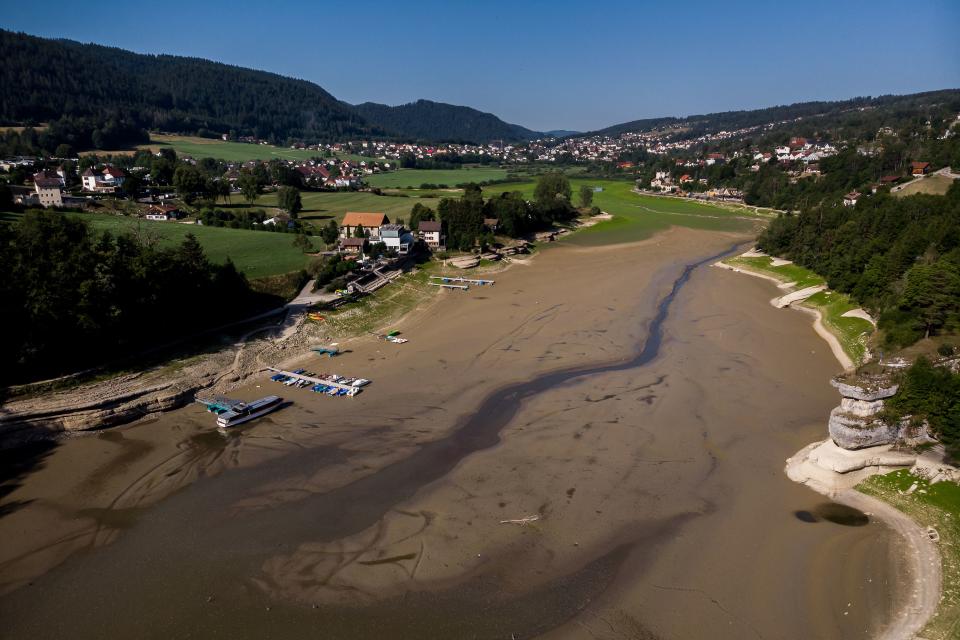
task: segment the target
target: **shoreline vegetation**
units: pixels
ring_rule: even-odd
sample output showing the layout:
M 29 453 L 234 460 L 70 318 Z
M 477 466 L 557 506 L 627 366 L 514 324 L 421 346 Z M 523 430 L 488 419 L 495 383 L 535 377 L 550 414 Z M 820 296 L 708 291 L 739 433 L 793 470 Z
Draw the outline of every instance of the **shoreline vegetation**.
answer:
M 841 486 L 830 486 L 807 472 L 804 467 L 811 452 L 823 443 L 817 441 L 788 460 L 785 471 L 790 478 L 842 504 L 858 509 L 883 522 L 903 539 L 902 555 L 914 584 L 910 596 L 879 637 L 883 640 L 910 640 L 916 636 L 931 640 L 945 640 L 955 637 L 960 623 L 960 593 L 954 587 L 960 579 L 960 487 L 951 481 L 931 482 L 907 469 L 891 471 L 881 463 L 851 475 L 850 481 L 839 472 L 823 471 L 834 476 L 828 481 Z M 825 279 L 810 270 L 755 250 L 715 263 L 720 267 L 773 281 L 787 293 L 770 301 L 775 306 L 788 306 L 815 315 L 814 329 L 830 346 L 839 363 L 849 372 L 870 358 L 867 345 L 876 328 L 870 316 L 851 301 L 848 295 L 828 290 Z
M 939 551 L 942 583 L 939 605 L 917 636 L 929 640 L 948 640 L 956 637 L 960 624 L 960 591 L 957 587 L 960 582 L 960 520 L 957 516 L 960 511 L 960 486 L 953 482 L 945 481 L 931 483 L 929 479 L 913 474 L 908 470 L 902 469 L 892 472 L 873 476 L 863 481 L 855 487 L 856 491 L 890 505 L 925 530 L 920 534 L 928 539 L 932 537 L 937 541 L 934 545 Z
M 779 287 L 785 291 L 785 295 L 770 301 L 777 306 L 787 306 L 812 313 L 815 317 L 814 330 L 826 340 L 843 368 L 852 370 L 869 358 L 868 341 L 874 330 L 874 325 L 867 314 L 845 294 L 829 290 L 824 279 L 813 272 L 788 261 L 751 251 L 736 257 L 723 260 L 720 265 L 750 275 L 765 277 L 778 283 Z

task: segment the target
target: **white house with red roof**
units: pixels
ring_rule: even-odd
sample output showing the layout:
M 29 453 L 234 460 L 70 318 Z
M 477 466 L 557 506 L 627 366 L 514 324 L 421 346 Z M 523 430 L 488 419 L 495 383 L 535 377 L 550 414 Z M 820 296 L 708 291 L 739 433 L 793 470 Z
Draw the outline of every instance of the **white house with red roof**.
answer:
M 122 186 L 126 176 L 124 171 L 118 167 L 106 166 L 101 171 L 96 171 L 92 168 L 86 169 L 81 175 L 82 187 L 84 191 L 99 192 L 113 192 L 117 190 Z

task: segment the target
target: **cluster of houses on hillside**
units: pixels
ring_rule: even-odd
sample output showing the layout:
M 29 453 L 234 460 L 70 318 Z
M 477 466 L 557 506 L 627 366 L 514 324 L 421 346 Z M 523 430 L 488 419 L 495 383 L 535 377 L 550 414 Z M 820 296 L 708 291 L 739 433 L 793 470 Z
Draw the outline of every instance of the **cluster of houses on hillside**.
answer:
M 62 165 L 55 170 L 43 170 L 32 175 L 33 188 L 13 186 L 14 200 L 17 204 L 25 206 L 60 207 L 81 204 L 85 200 L 66 195 L 66 187 L 69 173 L 67 168 Z M 90 168 L 81 173 L 82 191 L 90 193 L 114 193 L 122 187 L 126 173 L 121 169 L 108 165 L 97 172 Z
M 366 176 L 391 169 L 391 164 L 364 160 L 358 161 L 342 160 L 332 158 L 324 160 L 279 160 L 286 166 L 297 173 L 304 185 L 312 188 L 329 189 L 359 188 Z M 238 181 L 244 170 L 252 171 L 260 161 L 250 160 L 245 162 L 228 164 L 224 178 L 232 184 Z
M 915 178 L 921 178 L 930 172 L 931 166 L 929 162 L 921 162 L 912 162 L 909 167 L 910 171 L 910 177 Z M 902 180 L 904 176 L 892 174 L 882 177 L 879 183 L 871 185 L 871 193 L 875 194 L 881 186 L 891 186 Z M 842 202 L 843 206 L 850 207 L 855 206 L 864 194 L 856 190 L 844 195 Z

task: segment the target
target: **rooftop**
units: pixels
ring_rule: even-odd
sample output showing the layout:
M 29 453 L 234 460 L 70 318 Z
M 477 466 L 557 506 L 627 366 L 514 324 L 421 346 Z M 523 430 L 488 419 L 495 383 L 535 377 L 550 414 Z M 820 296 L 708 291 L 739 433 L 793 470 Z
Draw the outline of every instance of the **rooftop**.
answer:
M 344 217 L 341 226 L 351 226 L 378 227 L 390 222 L 385 213 L 359 212 L 347 212 Z

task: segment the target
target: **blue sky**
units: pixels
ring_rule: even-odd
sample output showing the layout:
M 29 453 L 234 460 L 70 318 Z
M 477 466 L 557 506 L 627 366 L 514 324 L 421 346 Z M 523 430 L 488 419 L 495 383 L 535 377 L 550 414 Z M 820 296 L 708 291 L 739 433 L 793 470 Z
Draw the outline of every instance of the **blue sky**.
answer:
M 146 53 L 165 53 L 201 57 L 308 79 L 348 102 L 372 101 L 397 104 L 423 98 L 472 106 L 533 129 L 593 129 L 638 118 L 760 107 L 803 101 L 960 87 L 960 1 L 862 1 L 674 2 L 462 1 L 267 2 L 171 1 L 111 6 L 77 2 L 16 3 L 0 0 L 0 27 L 41 36 L 100 43 Z

